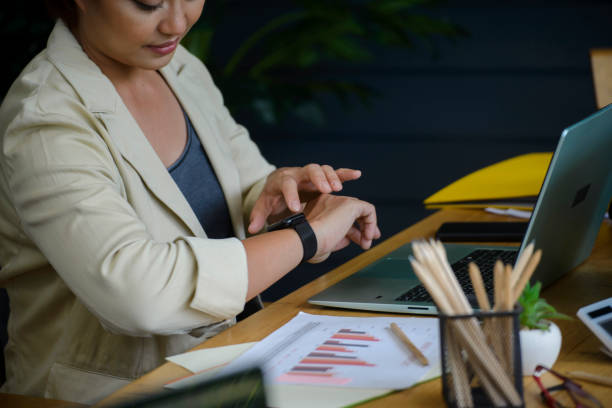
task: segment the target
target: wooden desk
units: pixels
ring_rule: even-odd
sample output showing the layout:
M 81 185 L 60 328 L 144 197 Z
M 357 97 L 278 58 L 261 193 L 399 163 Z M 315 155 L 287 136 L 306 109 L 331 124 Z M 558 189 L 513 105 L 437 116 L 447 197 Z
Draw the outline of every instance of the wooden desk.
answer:
M 307 313 L 352 316 L 380 316 L 385 314 L 352 311 L 319 307 L 307 303 L 308 298 L 351 274 L 400 246 L 417 238 L 433 235 L 441 222 L 464 220 L 517 220 L 473 210 L 443 210 L 432 215 L 292 293 L 268 306 L 263 310 L 205 342 L 196 348 L 207 348 L 260 340 L 291 319 L 301 310 Z M 561 312 L 574 316 L 579 307 L 612 295 L 612 222 L 606 220 L 602 225 L 593 253 L 586 262 L 544 291 L 544 297 Z M 561 353 L 555 367 L 562 372 L 570 370 L 581 370 L 612 377 L 612 361 L 599 352 L 599 342 L 579 320 L 557 322 L 563 334 L 563 343 Z M 104 399 L 102 406 L 160 391 L 164 383 L 190 373 L 174 363 L 167 363 Z M 441 383 L 439 379 L 361 405 L 365 407 L 403 407 L 407 406 L 430 407 L 439 407 L 444 405 L 441 392 Z M 531 378 L 525 377 L 525 399 L 528 406 L 542 406 L 539 396 L 539 390 Z M 612 388 L 580 382 L 604 404 L 612 402 Z M 548 382 L 553 383 L 548 377 Z

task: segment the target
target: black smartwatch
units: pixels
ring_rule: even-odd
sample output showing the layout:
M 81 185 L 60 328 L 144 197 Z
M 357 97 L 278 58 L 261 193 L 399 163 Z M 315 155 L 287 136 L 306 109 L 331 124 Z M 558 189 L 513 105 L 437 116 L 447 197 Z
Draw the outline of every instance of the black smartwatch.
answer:
M 290 216 L 278 222 L 271 225 L 266 229 L 269 232 L 289 228 L 293 228 L 297 233 L 301 240 L 303 248 L 303 257 L 302 262 L 309 260 L 317 253 L 317 240 L 315 234 L 303 213 L 299 213 Z

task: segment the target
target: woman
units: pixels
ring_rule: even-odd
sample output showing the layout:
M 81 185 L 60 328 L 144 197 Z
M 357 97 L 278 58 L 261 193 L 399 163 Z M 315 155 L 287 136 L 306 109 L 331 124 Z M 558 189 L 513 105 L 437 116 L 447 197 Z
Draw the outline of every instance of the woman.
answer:
M 13 85 L 0 108 L 1 166 L 0 191 L 0 278 L 10 297 L 9 343 L 5 349 L 7 380 L 1 391 L 92 403 L 162 363 L 167 355 L 185 351 L 234 323 L 244 304 L 303 261 L 319 262 L 352 240 L 366 250 L 379 235 L 374 207 L 360 200 L 328 194 L 340 190 L 343 182 L 360 177 L 358 171 L 316 165 L 275 170 L 261 155 L 245 130 L 232 120 L 205 67 L 178 44 L 199 17 L 205 0 L 72 0 L 48 2 L 61 18 L 50 36 L 47 48 L 27 66 Z M 267 224 L 304 209 L 307 221 L 299 226 L 246 237 L 245 226 L 255 235 Z

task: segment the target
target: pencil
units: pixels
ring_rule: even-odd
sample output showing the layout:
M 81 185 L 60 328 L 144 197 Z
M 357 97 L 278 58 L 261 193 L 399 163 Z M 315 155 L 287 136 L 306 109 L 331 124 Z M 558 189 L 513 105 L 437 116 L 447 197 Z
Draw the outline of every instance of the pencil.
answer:
M 469 273 L 470 277 L 477 299 L 479 306 L 482 311 L 490 311 L 490 305 L 484 285 L 481 273 L 478 267 L 474 262 L 469 262 Z
M 462 349 L 467 354 L 467 358 L 488 395 L 495 406 L 509 405 L 516 406 L 521 405 L 523 399 L 516 389 L 508 373 L 498 359 L 494 350 L 487 344 L 485 336 L 475 317 L 466 319 L 450 321 L 457 341 Z M 440 243 L 433 241 L 414 241 L 412 247 L 414 256 L 409 258 L 414 272 L 433 298 L 439 310 L 446 315 L 470 315 L 473 311 L 451 270 L 448 260 Z M 502 306 L 501 286 L 503 273 L 499 275 L 499 269 L 504 270 L 501 260 L 497 267 L 498 271 L 496 304 L 498 308 Z M 454 381 L 461 381 L 456 370 L 451 372 Z M 455 390 L 461 392 L 460 388 Z
M 423 366 L 427 366 L 429 363 L 426 357 L 422 353 L 410 340 L 400 328 L 396 323 L 391 323 L 390 327 L 392 332 L 404 343 L 417 358 Z
M 606 386 L 612 386 L 612 379 L 602 376 L 586 372 L 580 371 L 572 371 L 567 373 L 568 377 L 575 379 L 581 380 L 598 384 Z
M 534 272 L 538 264 L 541 259 L 542 253 L 541 248 L 533 253 L 526 266 L 521 273 L 521 275 L 517 283 L 514 287 L 513 299 L 513 303 L 515 303 L 523 292 L 524 288 Z

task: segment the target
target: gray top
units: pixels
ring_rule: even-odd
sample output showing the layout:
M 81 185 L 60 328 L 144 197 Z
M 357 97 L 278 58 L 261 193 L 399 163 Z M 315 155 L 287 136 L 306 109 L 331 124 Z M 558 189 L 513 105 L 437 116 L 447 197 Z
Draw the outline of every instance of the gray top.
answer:
M 186 113 L 184 112 L 188 132 L 188 137 L 186 146 L 180 157 L 167 169 L 189 203 L 209 238 L 225 238 L 234 236 L 231 220 L 228 208 L 223 192 L 205 151 Z

